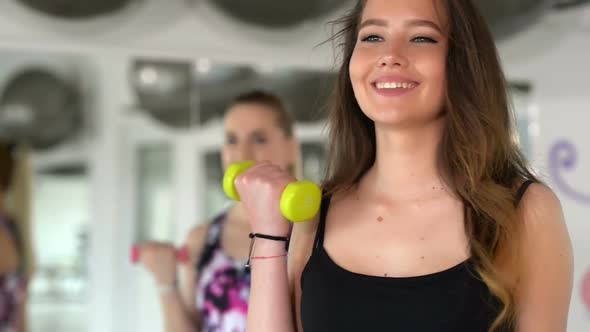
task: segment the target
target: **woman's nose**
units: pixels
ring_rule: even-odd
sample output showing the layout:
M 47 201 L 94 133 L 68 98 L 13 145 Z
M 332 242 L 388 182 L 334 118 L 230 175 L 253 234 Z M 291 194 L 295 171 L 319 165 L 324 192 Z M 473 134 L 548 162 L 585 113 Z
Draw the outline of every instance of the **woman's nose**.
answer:
M 378 64 L 379 67 L 406 67 L 408 64 L 408 59 L 398 47 L 393 46 L 388 49 L 379 59 Z
M 236 156 L 239 161 L 249 160 L 253 160 L 252 150 L 248 144 L 241 144 L 243 145 L 239 146 L 236 152 Z

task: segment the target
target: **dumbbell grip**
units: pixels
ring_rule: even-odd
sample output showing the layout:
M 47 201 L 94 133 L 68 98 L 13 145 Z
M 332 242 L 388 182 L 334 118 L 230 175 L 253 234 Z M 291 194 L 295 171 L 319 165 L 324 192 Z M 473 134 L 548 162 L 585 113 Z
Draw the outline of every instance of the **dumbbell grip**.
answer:
M 292 222 L 300 222 L 312 219 L 316 215 L 319 210 L 321 201 L 321 191 L 317 185 L 310 181 L 299 181 L 288 184 L 283 190 L 280 201 L 280 209 L 283 217 Z M 230 165 L 226 171 L 223 180 L 223 190 L 228 197 L 237 201 L 241 200 L 235 186 L 235 179 L 243 172 L 255 164 L 251 160 Z

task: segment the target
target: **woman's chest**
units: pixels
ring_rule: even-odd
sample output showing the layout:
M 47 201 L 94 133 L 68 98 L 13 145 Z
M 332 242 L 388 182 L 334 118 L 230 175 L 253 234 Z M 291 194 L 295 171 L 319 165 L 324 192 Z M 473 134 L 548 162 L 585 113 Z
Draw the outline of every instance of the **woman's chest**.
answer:
M 363 274 L 377 276 L 404 277 L 429 274 L 444 270 L 468 259 L 470 255 L 469 242 L 464 229 L 463 215 L 461 207 L 452 205 L 436 204 L 424 207 L 424 211 L 410 206 L 384 209 L 350 205 L 345 207 L 331 206 L 326 222 L 324 246 L 334 261 L 348 270 Z

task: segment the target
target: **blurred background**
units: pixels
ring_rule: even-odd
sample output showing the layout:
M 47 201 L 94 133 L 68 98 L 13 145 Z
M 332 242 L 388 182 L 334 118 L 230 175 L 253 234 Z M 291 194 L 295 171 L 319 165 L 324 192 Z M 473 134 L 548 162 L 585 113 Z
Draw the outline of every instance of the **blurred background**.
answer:
M 297 120 L 296 134 L 303 143 L 303 169 L 306 178 L 319 181 L 324 169 L 324 119 L 321 111 L 335 76 L 333 44 L 320 44 L 330 36 L 331 28 L 326 23 L 350 7 L 350 0 L 241 0 L 5 0 L 0 2 L 0 138 L 20 141 L 18 182 L 12 196 L 26 240 L 30 265 L 35 271 L 30 287 L 28 319 L 31 331 L 103 331 L 163 331 L 157 294 L 147 273 L 129 263 L 128 252 L 134 242 L 151 239 L 180 243 L 189 228 L 222 210 L 227 202 L 221 191 L 220 148 L 224 139 L 220 123 L 225 105 L 237 94 L 257 87 L 280 95 Z M 554 188 L 562 202 L 575 250 L 575 280 L 569 331 L 590 332 L 590 144 L 590 2 L 571 0 L 477 0 L 493 28 L 511 88 L 522 146 L 540 175 Z

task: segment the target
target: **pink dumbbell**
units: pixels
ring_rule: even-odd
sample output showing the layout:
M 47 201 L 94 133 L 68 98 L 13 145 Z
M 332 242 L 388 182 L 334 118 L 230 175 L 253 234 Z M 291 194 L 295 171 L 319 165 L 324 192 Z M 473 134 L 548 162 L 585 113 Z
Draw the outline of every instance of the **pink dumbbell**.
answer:
M 176 250 L 176 257 L 179 262 L 183 263 L 187 263 L 189 260 L 189 255 L 188 248 L 185 246 L 182 247 Z M 139 246 L 135 245 L 131 247 L 130 256 L 131 263 L 135 264 L 139 262 L 140 256 L 140 251 Z

